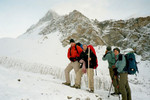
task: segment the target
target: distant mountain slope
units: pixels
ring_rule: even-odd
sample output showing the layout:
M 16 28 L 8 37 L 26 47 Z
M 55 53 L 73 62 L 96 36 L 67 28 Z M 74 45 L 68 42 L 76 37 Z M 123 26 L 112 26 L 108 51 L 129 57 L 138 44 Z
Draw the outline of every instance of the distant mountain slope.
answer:
M 63 46 L 64 46 L 68 45 L 69 41 L 69 39 L 73 38 L 78 42 L 84 43 L 91 44 L 95 46 L 100 45 L 105 45 L 118 46 L 124 48 L 130 48 L 134 49 L 137 53 L 138 54 L 142 55 L 144 61 L 146 59 L 150 60 L 150 16 L 146 17 L 132 18 L 128 20 L 119 20 L 117 21 L 109 20 L 101 22 L 97 20 L 91 20 L 75 9 L 74 11 L 69 13 L 68 15 L 60 16 L 55 12 L 51 10 L 44 16 L 44 17 L 40 19 L 38 23 L 32 26 L 22 35 L 18 38 L 34 38 L 38 36 L 42 36 L 44 39 L 48 39 L 46 35 L 52 33 L 56 31 L 59 31 L 62 35 L 60 42 L 61 41 Z

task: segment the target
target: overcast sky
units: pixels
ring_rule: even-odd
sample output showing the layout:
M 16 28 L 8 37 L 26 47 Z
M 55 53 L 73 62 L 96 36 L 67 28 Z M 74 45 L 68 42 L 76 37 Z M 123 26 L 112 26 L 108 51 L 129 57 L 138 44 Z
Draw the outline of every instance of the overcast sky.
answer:
M 150 16 L 150 0 L 0 0 L 0 38 L 3 37 L 12 37 L 14 38 L 24 33 L 29 27 L 37 22 L 41 18 L 45 15 L 47 11 L 51 9 L 58 13 L 60 15 L 62 15 L 67 14 L 75 9 L 79 11 L 91 19 L 97 19 L 100 21 L 111 19 L 117 19 L 115 20 L 123 19 L 127 19 L 132 17 L 145 16 Z

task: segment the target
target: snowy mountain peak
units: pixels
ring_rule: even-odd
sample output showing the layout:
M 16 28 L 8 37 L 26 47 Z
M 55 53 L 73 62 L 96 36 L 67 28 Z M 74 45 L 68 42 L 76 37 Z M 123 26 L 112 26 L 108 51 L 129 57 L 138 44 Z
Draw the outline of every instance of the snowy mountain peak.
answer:
M 49 21 L 55 19 L 57 19 L 59 16 L 55 11 L 51 10 L 49 10 L 41 20 L 40 18 L 40 22 L 44 22 Z
M 69 17 L 70 16 L 74 18 L 80 18 L 80 17 L 84 18 L 85 16 L 80 12 L 76 10 L 74 10 L 74 11 L 69 13 Z
M 32 35 L 36 37 L 38 36 L 36 35 L 40 35 L 39 34 L 43 29 L 44 28 L 49 24 L 47 23 L 53 23 L 53 21 L 59 18 L 60 17 L 62 17 L 58 15 L 55 11 L 51 10 L 49 10 L 45 15 L 44 17 L 39 20 L 36 24 L 31 26 L 24 34 L 18 37 L 19 38 L 23 38 L 28 37 L 26 38 L 30 37 L 28 38 L 35 38 L 33 37 L 32 36 Z M 28 35 L 31 34 L 31 36 Z

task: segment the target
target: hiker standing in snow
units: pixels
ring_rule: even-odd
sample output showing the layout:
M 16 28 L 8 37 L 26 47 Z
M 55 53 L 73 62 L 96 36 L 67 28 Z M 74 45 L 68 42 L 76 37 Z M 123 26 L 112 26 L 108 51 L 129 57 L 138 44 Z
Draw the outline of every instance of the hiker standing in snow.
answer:
M 88 91 L 93 93 L 94 91 L 94 77 L 93 79 L 94 75 L 94 68 L 96 65 L 96 57 L 94 53 L 93 53 L 91 49 L 90 51 L 90 58 L 88 58 L 88 50 L 87 45 L 84 44 L 83 46 L 83 50 L 80 56 L 80 61 L 78 61 L 82 64 L 83 64 L 80 68 L 78 72 L 77 73 L 75 81 L 75 85 L 71 86 L 74 88 L 78 88 L 79 90 L 81 83 L 81 78 L 83 74 L 87 72 L 88 76 L 88 79 L 91 79 L 87 81 L 89 81 L 89 88 L 91 89 Z M 90 66 L 88 69 L 88 59 L 90 62 Z
M 70 39 L 70 44 L 71 46 L 68 50 L 68 54 L 67 55 L 69 60 L 71 61 L 68 65 L 65 70 L 65 74 L 66 82 L 62 84 L 64 84 L 70 86 L 71 82 L 70 81 L 70 75 L 69 75 L 71 70 L 74 69 L 75 73 L 77 73 L 80 67 L 80 63 L 78 62 L 80 55 L 82 51 L 81 47 L 75 44 L 75 41 L 72 39 Z
M 120 53 L 120 49 L 118 48 L 114 48 L 114 50 L 113 50 L 115 55 L 116 63 L 114 67 L 113 65 L 113 68 L 117 68 L 117 72 L 118 72 L 120 77 L 120 81 L 119 86 L 120 92 L 122 95 L 122 100 L 131 100 L 131 92 L 130 87 L 128 81 L 128 75 L 126 71 L 124 71 L 124 69 L 126 65 L 126 61 L 125 57 L 121 54 Z
M 113 93 L 110 94 L 112 95 L 118 95 L 119 91 L 118 87 L 117 86 L 119 85 L 119 81 L 118 78 L 114 72 L 114 69 L 111 67 L 115 65 L 115 56 L 113 52 L 114 51 L 112 51 L 110 46 L 107 46 L 105 53 L 105 54 L 102 58 L 102 60 L 105 60 L 103 61 L 107 60 L 109 65 L 108 67 L 109 69 L 109 73 L 112 81 L 113 87 L 114 85 L 115 92 Z

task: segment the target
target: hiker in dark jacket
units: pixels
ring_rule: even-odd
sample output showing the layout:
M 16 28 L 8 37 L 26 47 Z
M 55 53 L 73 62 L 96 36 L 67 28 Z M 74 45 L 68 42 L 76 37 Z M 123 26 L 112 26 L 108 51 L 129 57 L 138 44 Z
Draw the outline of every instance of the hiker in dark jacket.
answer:
M 94 74 L 94 66 L 96 66 L 96 57 L 92 51 L 90 49 L 90 57 L 88 58 L 88 50 L 87 45 L 84 44 L 83 46 L 83 50 L 80 56 L 80 61 L 79 62 L 83 64 L 83 67 L 82 65 L 77 73 L 75 81 L 75 85 L 71 87 L 78 88 L 80 88 L 81 82 L 81 78 L 83 74 L 87 72 L 89 81 L 89 88 L 90 88 L 89 92 L 94 92 L 94 78 L 93 80 Z M 90 65 L 88 69 L 88 60 L 90 61 Z
M 84 48 L 81 54 L 80 55 L 79 59 L 81 60 L 81 59 L 85 61 L 86 65 L 86 68 L 88 68 L 87 64 L 88 66 L 88 50 L 87 45 L 84 44 Z M 88 67 L 93 68 L 94 68 L 95 65 L 96 67 L 96 57 L 94 53 L 93 54 L 92 50 L 90 50 L 90 60 L 89 58 L 90 62 L 90 66 Z M 86 49 L 85 50 L 85 48 L 86 48 Z M 81 68 L 81 67 L 80 66 L 80 68 Z
M 124 71 L 124 69 L 126 65 L 126 61 L 125 57 L 121 54 L 120 53 L 120 49 L 118 48 L 114 48 L 114 50 L 113 50 L 115 55 L 116 61 L 115 67 L 114 65 L 113 68 L 117 68 L 117 72 L 118 72 L 120 77 L 120 81 L 119 86 L 120 92 L 122 95 L 122 100 L 132 100 L 131 97 L 131 92 L 130 87 L 128 81 L 128 75 L 126 71 Z
M 112 95 L 118 95 L 119 91 L 118 87 L 117 86 L 119 85 L 119 81 L 117 76 L 115 75 L 114 71 L 115 70 L 111 67 L 115 65 L 115 56 L 113 51 L 112 51 L 110 46 L 107 46 L 105 53 L 105 54 L 102 58 L 102 60 L 105 60 L 103 61 L 107 60 L 109 65 L 108 68 L 109 68 L 109 72 L 112 82 L 112 83 L 114 87 L 115 92 L 113 93 L 110 94 Z
M 80 63 L 78 62 L 80 55 L 82 51 L 82 48 L 80 46 L 76 45 L 74 40 L 72 39 L 71 38 L 70 43 L 71 46 L 68 50 L 68 51 L 67 55 L 69 60 L 71 61 L 68 65 L 65 70 L 65 74 L 66 82 L 62 83 L 62 84 L 70 86 L 70 82 L 71 84 L 70 79 L 70 75 L 69 75 L 71 70 L 74 69 L 75 73 L 77 73 L 80 67 Z

